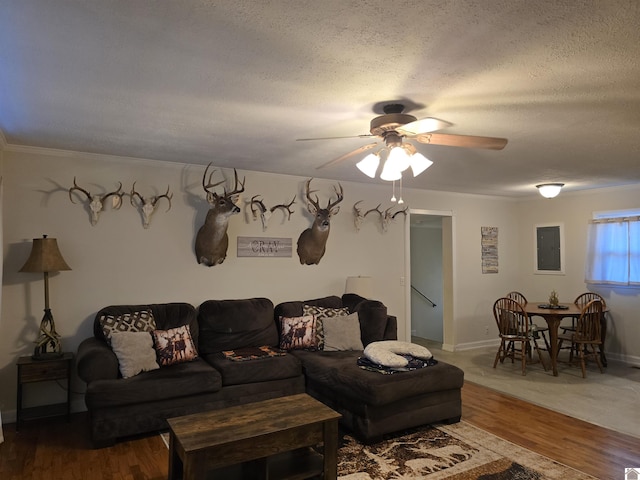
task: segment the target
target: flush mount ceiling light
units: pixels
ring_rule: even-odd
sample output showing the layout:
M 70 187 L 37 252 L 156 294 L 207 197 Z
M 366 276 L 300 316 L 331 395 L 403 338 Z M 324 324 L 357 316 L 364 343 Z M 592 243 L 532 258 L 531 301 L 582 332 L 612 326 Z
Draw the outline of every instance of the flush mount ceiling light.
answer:
M 564 184 L 562 183 L 547 183 L 543 184 L 535 185 L 541 195 L 546 198 L 553 198 L 557 196 L 560 192 Z

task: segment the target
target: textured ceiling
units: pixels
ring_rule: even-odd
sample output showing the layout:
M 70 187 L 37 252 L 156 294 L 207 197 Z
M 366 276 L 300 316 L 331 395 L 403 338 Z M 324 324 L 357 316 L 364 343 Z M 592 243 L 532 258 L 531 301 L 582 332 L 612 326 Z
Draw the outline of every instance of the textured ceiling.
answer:
M 567 191 L 640 182 L 640 5 L 639 1 L 513 0 L 383 0 L 234 0 L 230 1 L 0 0 L 0 128 L 9 145 L 28 145 L 199 164 L 374 183 L 355 168 L 356 156 L 328 169 L 315 168 L 372 140 L 359 138 L 297 142 L 297 138 L 368 134 L 370 120 L 378 114 L 380 101 L 404 100 L 417 118 L 433 116 L 454 124 L 442 132 L 509 138 L 508 147 L 500 151 L 417 145 L 435 164 L 418 178 L 405 180 L 405 187 L 515 196 L 535 194 L 534 184 L 546 181 L 565 182 Z

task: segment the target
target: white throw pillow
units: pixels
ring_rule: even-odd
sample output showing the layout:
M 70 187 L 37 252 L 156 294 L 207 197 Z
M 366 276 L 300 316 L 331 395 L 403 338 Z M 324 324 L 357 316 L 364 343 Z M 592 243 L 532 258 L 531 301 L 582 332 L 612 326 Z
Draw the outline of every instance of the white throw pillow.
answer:
M 433 357 L 431 353 L 426 347 L 408 342 L 388 340 L 390 341 L 380 341 L 370 343 L 364 350 L 365 357 L 377 364 L 389 367 L 406 367 L 409 360 L 397 354 L 407 354 L 417 358 L 427 360 Z
M 120 372 L 125 379 L 136 375 L 144 371 L 154 370 L 159 368 L 156 358 L 156 352 L 153 345 L 153 340 L 149 332 L 111 332 L 111 346 L 118 359 Z

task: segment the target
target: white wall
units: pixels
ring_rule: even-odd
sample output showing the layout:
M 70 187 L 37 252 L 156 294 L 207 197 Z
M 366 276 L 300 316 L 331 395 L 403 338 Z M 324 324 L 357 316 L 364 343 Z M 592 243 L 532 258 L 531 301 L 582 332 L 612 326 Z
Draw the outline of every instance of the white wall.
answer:
M 561 302 L 572 302 L 577 295 L 586 291 L 595 291 L 604 297 L 610 310 L 606 344 L 607 359 L 620 359 L 640 366 L 640 292 L 639 288 L 618 287 L 588 286 L 584 281 L 584 266 L 586 255 L 586 242 L 587 224 L 594 211 L 620 210 L 640 207 L 640 185 L 630 187 L 611 189 L 602 189 L 572 193 L 562 193 L 554 199 L 546 199 L 539 197 L 523 202 L 519 205 L 519 213 L 520 239 L 523 263 L 521 284 L 525 295 L 531 300 L 547 300 L 551 289 L 557 290 Z M 534 261 L 534 225 L 539 224 L 559 222 L 564 223 L 565 249 L 565 275 L 537 275 L 533 273 Z
M 333 220 L 326 254 L 318 266 L 300 266 L 294 244 L 311 219 L 299 198 L 306 178 L 241 171 L 246 177 L 245 199 L 260 193 L 269 204 L 285 202 L 298 195 L 290 223 L 276 216 L 264 234 L 259 221 L 246 221 L 242 214 L 232 218 L 229 229 L 230 243 L 227 260 L 221 265 L 209 268 L 197 264 L 193 250 L 194 237 L 208 209 L 200 184 L 204 167 L 197 166 L 8 146 L 1 161 L 4 180 L 3 217 L 3 280 L 0 319 L 0 405 L 4 422 L 15 418 L 16 357 L 31 354 L 43 311 L 43 279 L 36 274 L 18 272 L 29 254 L 32 239 L 45 234 L 57 238 L 60 249 L 72 270 L 50 276 L 50 303 L 65 350 L 75 351 L 80 341 L 92 334 L 93 315 L 102 307 L 115 304 L 185 301 L 197 306 L 205 300 L 266 296 L 275 303 L 343 293 L 346 276 L 365 275 L 374 277 L 374 296 L 387 304 L 390 313 L 398 316 L 400 338 L 405 340 L 408 290 L 399 283 L 405 275 L 406 245 L 404 217 L 399 215 L 386 233 L 368 217 L 358 233 L 354 227 L 352 207 L 359 200 L 372 207 L 382 202 L 386 209 L 390 186 L 343 182 L 345 196 L 340 212 Z M 561 194 L 555 205 L 571 204 L 564 208 L 536 210 L 548 205 L 535 200 L 520 202 L 503 198 L 406 189 L 403 196 L 412 209 L 453 211 L 454 291 L 453 318 L 444 335 L 453 348 L 470 348 L 495 341 L 495 331 L 485 334 L 485 325 L 494 326 L 491 310 L 494 299 L 519 285 L 531 298 L 547 295 L 549 285 L 530 274 L 533 224 L 563 218 L 568 240 L 577 243 L 583 219 L 572 221 L 578 211 L 591 212 L 585 202 L 603 209 L 623 207 L 622 197 L 614 193 L 586 194 L 575 202 Z M 126 199 L 120 211 L 105 210 L 96 226 L 92 226 L 84 206 L 70 203 L 67 191 L 76 175 L 79 184 L 94 192 L 112 190 L 120 180 L 128 191 L 135 180 L 141 192 L 163 193 L 168 183 L 174 193 L 172 210 L 156 212 L 148 231 L 142 228 L 140 217 Z M 632 291 L 627 299 L 619 293 L 610 295 L 610 304 L 617 323 L 610 350 L 638 355 L 637 328 L 632 338 L 638 296 Z M 236 236 L 292 237 L 295 248 L 291 258 L 236 258 Z M 481 271 L 481 226 L 498 226 L 499 274 L 483 275 Z M 557 288 L 563 300 L 570 291 L 580 292 L 584 287 L 581 276 L 583 252 L 578 251 L 567 261 L 571 272 Z M 46 403 L 63 395 L 60 388 L 32 385 L 27 403 Z M 316 178 L 312 184 L 324 204 L 334 182 Z M 73 378 L 74 410 L 83 409 L 83 383 Z
M 339 213 L 333 220 L 325 256 L 318 266 L 300 265 L 294 246 L 299 234 L 313 222 L 299 196 L 307 179 L 303 178 L 241 171 L 240 176 L 246 175 L 245 200 L 259 193 L 269 205 L 288 201 L 296 194 L 295 212 L 288 223 L 276 212 L 267 231 L 263 233 L 260 221 L 245 220 L 243 213 L 232 217 L 229 228 L 230 244 L 224 264 L 209 268 L 198 264 L 193 249 L 195 235 L 209 209 L 201 185 L 204 167 L 11 147 L 4 154 L 4 271 L 0 328 L 0 407 L 3 413 L 15 409 L 15 363 L 17 356 L 31 354 L 43 312 L 44 296 L 42 275 L 18 272 L 29 255 L 31 240 L 44 234 L 57 238 L 61 252 L 72 270 L 50 275 L 50 303 L 64 350 L 75 351 L 81 340 L 91 335 L 94 314 L 102 307 L 115 304 L 185 301 L 197 306 L 205 300 L 266 296 L 275 303 L 343 293 L 347 275 L 366 275 L 374 278 L 374 294 L 404 323 L 403 291 L 398 281 L 404 270 L 404 253 L 401 248 L 404 236 L 404 216 L 398 217 L 385 234 L 369 219 L 358 234 L 354 225 L 352 207 L 358 199 L 374 205 L 388 199 L 388 190 L 382 187 L 343 183 L 345 197 Z M 140 192 L 164 193 L 168 183 L 174 193 L 172 209 L 166 214 L 163 207 L 153 216 L 149 230 L 143 229 L 139 215 L 126 198 L 120 210 L 107 209 L 93 227 L 83 205 L 71 203 L 67 191 L 75 175 L 79 184 L 91 192 L 110 191 L 121 181 L 128 192 L 134 180 Z M 236 239 L 237 235 L 293 238 L 293 256 L 289 258 L 236 258 Z M 331 194 L 334 182 L 317 179 L 312 182 L 323 205 Z M 81 392 L 85 385 L 74 379 L 74 390 Z M 25 399 L 27 403 L 41 394 L 33 393 Z M 58 394 L 56 386 L 43 396 Z M 30 391 L 37 391 L 41 386 L 32 385 Z

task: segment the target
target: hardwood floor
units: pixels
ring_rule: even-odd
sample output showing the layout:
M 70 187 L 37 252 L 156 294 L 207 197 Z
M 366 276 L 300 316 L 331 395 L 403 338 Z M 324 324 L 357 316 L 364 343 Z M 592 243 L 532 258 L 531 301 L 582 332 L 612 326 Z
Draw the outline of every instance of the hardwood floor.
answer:
M 168 451 L 158 434 L 122 441 L 112 447 L 96 450 L 92 449 L 89 441 L 86 414 L 74 414 L 70 424 L 58 419 L 26 423 L 16 435 L 15 424 L 3 425 L 5 442 L 0 445 L 0 480 L 163 480 L 167 478 L 168 466 Z M 640 439 L 595 426 L 500 393 L 472 383 L 466 382 L 463 391 L 463 420 L 512 442 L 604 480 L 624 478 L 624 467 L 640 467 Z
M 618 480 L 624 478 L 624 467 L 640 467 L 640 438 L 629 436 L 576 419 L 529 403 L 473 383 L 465 382 L 462 392 L 463 402 L 463 420 L 495 435 L 603 480 L 607 479 Z

